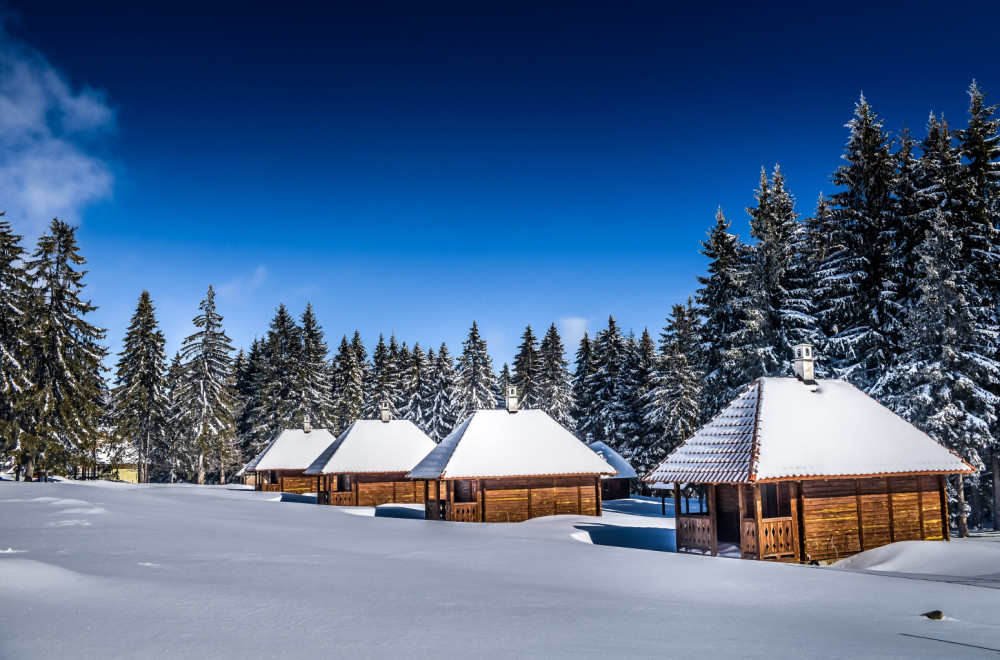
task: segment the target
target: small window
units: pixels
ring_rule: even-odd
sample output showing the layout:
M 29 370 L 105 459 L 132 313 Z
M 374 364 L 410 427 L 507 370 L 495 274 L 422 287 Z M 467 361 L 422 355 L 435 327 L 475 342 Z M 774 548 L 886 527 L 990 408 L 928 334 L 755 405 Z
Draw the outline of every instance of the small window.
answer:
M 797 357 L 801 357 L 802 355 L 802 349 L 798 348 L 796 348 L 795 352 L 795 356 Z
M 807 357 L 811 357 L 811 350 L 810 348 L 806 348 L 805 351 L 805 356 Z
M 791 515 L 790 506 L 790 496 L 789 485 L 786 483 L 770 483 L 761 485 L 761 510 L 762 518 L 767 518 L 788 517 Z

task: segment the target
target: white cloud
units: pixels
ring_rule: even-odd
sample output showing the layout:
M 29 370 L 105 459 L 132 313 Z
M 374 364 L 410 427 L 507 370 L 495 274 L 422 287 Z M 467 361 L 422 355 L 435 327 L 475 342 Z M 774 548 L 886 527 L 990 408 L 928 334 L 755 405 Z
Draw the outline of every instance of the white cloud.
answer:
M 102 93 L 85 86 L 77 90 L 38 52 L 14 40 L 0 27 L 0 210 L 7 210 L 7 218 L 21 233 L 36 234 L 55 217 L 73 223 L 79 223 L 82 212 L 88 205 L 110 198 L 115 178 L 107 162 L 92 153 L 94 146 L 115 130 L 115 118 Z
M 231 300 L 243 298 L 256 289 L 265 282 L 267 275 L 267 269 L 265 265 L 258 265 L 250 276 L 242 276 L 234 279 L 217 287 L 216 290 L 220 297 Z
M 557 322 L 559 327 L 562 340 L 567 353 L 571 361 L 573 360 L 580 342 L 583 337 L 590 319 L 570 316 L 561 318 Z

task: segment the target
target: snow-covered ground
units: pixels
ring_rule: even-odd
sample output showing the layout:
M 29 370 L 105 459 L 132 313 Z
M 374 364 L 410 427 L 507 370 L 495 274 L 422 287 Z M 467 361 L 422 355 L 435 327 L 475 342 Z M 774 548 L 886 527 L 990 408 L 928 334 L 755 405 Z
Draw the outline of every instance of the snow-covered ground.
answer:
M 876 560 L 855 571 L 674 554 L 673 518 L 660 516 L 659 500 L 608 501 L 604 518 L 563 516 L 499 525 L 432 522 L 419 519 L 419 508 L 397 505 L 371 510 L 311 505 L 312 497 L 256 492 L 239 488 L 88 483 L 0 483 L 0 657 L 304 657 L 615 657 L 784 656 L 837 657 L 993 656 L 1000 647 L 1000 590 L 988 586 L 879 574 Z M 1000 545 L 975 540 L 934 544 L 935 563 Z M 944 620 L 928 620 L 919 614 L 942 609 Z

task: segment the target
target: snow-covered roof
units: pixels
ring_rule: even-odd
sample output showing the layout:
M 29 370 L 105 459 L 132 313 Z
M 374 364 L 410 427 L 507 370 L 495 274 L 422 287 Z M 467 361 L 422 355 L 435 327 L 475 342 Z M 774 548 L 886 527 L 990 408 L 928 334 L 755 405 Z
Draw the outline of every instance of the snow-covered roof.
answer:
M 326 429 L 312 429 L 308 434 L 301 428 L 283 430 L 268 446 L 243 469 L 240 473 L 274 470 L 305 470 L 322 451 L 335 441 L 334 436 Z
M 651 483 L 687 482 L 700 483 L 748 482 L 802 478 L 846 477 L 911 473 L 955 473 L 972 471 L 971 467 L 939 443 L 847 382 L 840 380 L 818 380 L 816 386 L 808 386 L 794 378 L 762 378 L 753 383 L 741 395 L 670 455 L 644 479 Z
M 358 420 L 351 425 L 308 466 L 306 474 L 331 474 L 385 472 L 408 472 L 437 445 L 413 423 L 407 420 L 392 420 L 386 423 L 379 420 Z
M 630 479 L 638 476 L 634 469 L 625 458 L 609 446 L 602 442 L 598 441 L 590 444 L 589 448 L 600 456 L 613 468 L 618 472 L 613 478 L 625 478 Z
M 409 477 L 419 479 L 485 478 L 495 477 L 585 474 L 614 474 L 616 470 L 542 410 L 523 410 L 512 414 L 504 410 L 479 410 L 469 416 L 410 472 Z

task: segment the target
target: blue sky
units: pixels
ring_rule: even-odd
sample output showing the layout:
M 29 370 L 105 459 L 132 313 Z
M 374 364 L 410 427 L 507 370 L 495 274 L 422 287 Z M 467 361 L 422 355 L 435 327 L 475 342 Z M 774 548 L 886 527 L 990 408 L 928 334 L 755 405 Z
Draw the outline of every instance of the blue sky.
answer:
M 598 330 L 613 313 L 624 328 L 659 330 L 672 304 L 692 295 L 706 262 L 696 251 L 720 204 L 741 235 L 761 167 L 781 163 L 801 213 L 808 215 L 840 159 L 854 105 L 862 90 L 893 132 L 907 122 L 919 136 L 932 109 L 964 126 L 968 84 L 975 78 L 1000 101 L 1000 66 L 994 45 L 1000 5 L 984 3 L 948 7 L 913 2 L 821 10 L 785 5 L 642 2 L 290 2 L 207 9 L 194 2 L 32 2 L 8 2 L 0 72 L 0 99 L 10 110 L 0 120 L 0 203 L 17 229 L 34 237 L 55 213 L 78 224 L 96 322 L 107 328 L 116 351 L 141 289 L 151 291 L 172 351 L 178 349 L 209 283 L 215 285 L 228 332 L 240 347 L 264 332 L 279 301 L 298 314 L 311 300 L 332 344 L 358 327 L 370 349 L 381 331 L 435 349 L 444 340 L 455 353 L 474 319 L 480 323 L 498 366 L 511 359 L 524 325 L 560 324 L 571 355 L 582 329 Z

